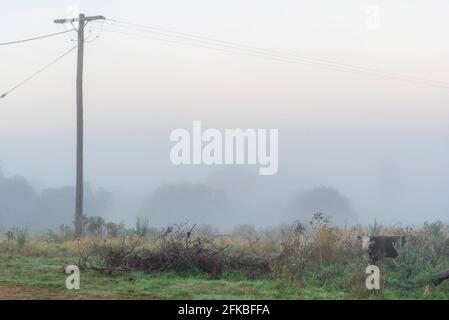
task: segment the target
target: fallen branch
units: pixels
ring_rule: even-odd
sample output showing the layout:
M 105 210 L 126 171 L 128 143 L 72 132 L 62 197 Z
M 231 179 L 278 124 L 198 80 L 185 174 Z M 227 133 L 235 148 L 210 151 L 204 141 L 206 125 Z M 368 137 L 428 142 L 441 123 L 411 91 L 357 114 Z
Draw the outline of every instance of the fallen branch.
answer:
M 97 271 L 106 272 L 112 273 L 113 271 L 120 272 L 131 272 L 136 271 L 135 269 L 131 269 L 119 268 L 112 267 L 108 268 L 104 267 L 86 266 L 85 269 Z
M 443 271 L 438 273 L 435 277 L 434 282 L 435 285 L 439 285 L 440 284 L 446 280 L 449 279 L 449 269 Z

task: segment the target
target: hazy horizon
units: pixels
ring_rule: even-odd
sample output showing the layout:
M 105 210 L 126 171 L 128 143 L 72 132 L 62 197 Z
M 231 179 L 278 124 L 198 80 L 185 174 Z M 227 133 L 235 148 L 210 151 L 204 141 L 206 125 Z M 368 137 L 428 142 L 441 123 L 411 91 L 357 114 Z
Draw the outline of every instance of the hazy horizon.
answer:
M 407 224 L 439 219 L 448 222 L 449 206 L 449 90 L 358 73 L 342 72 L 124 35 L 103 30 L 116 27 L 92 23 L 86 27 L 91 42 L 86 43 L 84 78 L 85 146 L 85 181 L 95 190 L 102 188 L 114 194 L 115 204 L 103 214 L 114 221 L 133 221 L 140 212 L 141 202 L 163 185 L 197 184 L 223 191 L 229 198 L 234 216 L 229 217 L 228 224 L 247 223 L 265 226 L 282 221 L 281 213 L 295 195 L 324 186 L 332 187 L 349 200 L 360 223 L 372 223 L 375 218 L 385 223 Z M 45 5 L 23 1 L 2 1 L 0 17 L 6 28 L 0 29 L 0 43 L 65 30 L 63 26 L 54 24 L 53 19 L 66 17 L 76 7 L 90 16 L 99 14 L 111 18 L 265 48 L 439 81 L 449 82 L 449 21 L 445 15 L 449 8 L 448 2 L 399 1 L 394 3 L 379 1 L 286 1 L 262 0 L 256 6 L 238 1 L 133 1 L 124 3 L 117 1 L 52 1 Z M 0 101 L 0 167 L 6 180 L 17 174 L 25 177 L 36 191 L 75 185 L 75 77 L 76 55 L 72 53 L 37 77 Z M 170 161 L 170 132 L 177 128 L 191 129 L 193 120 L 201 120 L 205 128 L 279 128 L 279 168 L 276 176 L 258 176 L 256 166 L 174 166 Z M 67 34 L 35 42 L 0 47 L 0 95 L 74 45 L 74 35 Z M 379 8 L 379 29 L 371 29 L 366 27 L 367 11 L 372 5 Z M 217 218 L 217 224 L 226 223 Z

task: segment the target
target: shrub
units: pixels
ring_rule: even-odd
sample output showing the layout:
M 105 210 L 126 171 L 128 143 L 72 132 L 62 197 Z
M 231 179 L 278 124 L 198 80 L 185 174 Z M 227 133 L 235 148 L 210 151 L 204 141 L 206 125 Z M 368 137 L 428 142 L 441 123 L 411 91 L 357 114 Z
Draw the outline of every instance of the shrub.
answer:
M 281 233 L 281 252 L 275 262 L 275 272 L 277 277 L 282 281 L 295 284 L 298 288 L 302 284 L 305 267 L 309 260 L 313 251 L 313 248 L 308 236 L 305 228 L 300 221 L 296 221 L 292 225 L 284 227 Z
M 184 274 L 189 274 L 200 271 L 216 277 L 226 271 L 242 271 L 250 277 L 261 276 L 271 271 L 267 261 L 258 257 L 236 254 L 227 250 L 228 246 L 217 246 L 212 239 L 206 238 L 195 232 L 195 225 L 190 228 L 185 224 L 176 224 L 166 228 L 161 234 L 157 246 L 151 249 L 141 247 L 142 234 L 136 240 L 124 236 L 119 246 L 114 246 L 110 243 L 105 243 L 90 248 L 88 256 L 84 255 L 84 248 L 80 255 L 79 264 L 86 268 L 108 272 L 119 271 L 141 271 L 150 273 L 173 272 Z
M 383 228 L 381 224 L 378 223 L 376 219 L 375 218 L 373 225 L 369 225 L 369 234 L 373 236 L 380 235 L 382 231 Z
M 15 233 L 15 235 L 14 237 L 16 241 L 17 247 L 20 249 L 18 250 L 22 250 L 27 240 L 28 234 L 26 230 L 27 229 L 21 229 L 17 228 L 14 233 Z
M 437 222 L 432 224 L 426 223 L 421 232 L 415 232 L 412 228 L 407 227 L 401 236 L 401 240 L 395 245 L 395 247 L 399 255 L 394 261 L 394 265 L 402 278 L 409 282 L 416 283 L 421 282 L 425 279 L 430 279 L 438 270 L 441 266 L 446 248 L 446 238 L 445 229 L 442 223 Z
M 123 222 L 117 223 L 109 222 L 105 225 L 107 237 L 112 238 L 116 238 L 124 235 L 126 232 L 125 224 Z
M 235 225 L 232 231 L 232 237 L 235 239 L 245 240 L 250 241 L 256 239 L 257 235 L 257 231 L 253 225 L 252 225 L 245 224 Z
M 332 261 L 335 251 L 335 247 L 337 239 L 337 235 L 334 229 L 330 227 L 331 220 L 329 216 L 326 216 L 322 213 L 318 212 L 313 215 L 313 217 L 309 223 L 311 225 L 313 238 L 312 237 L 314 258 L 317 260 L 320 266 L 323 266 L 324 262 Z
M 425 250 L 423 250 L 424 258 L 427 259 L 430 265 L 435 266 L 439 264 L 442 258 L 448 254 L 448 231 L 447 226 L 440 221 L 437 221 L 433 223 L 425 222 L 423 227 L 422 236 L 424 243 Z
M 142 236 L 144 239 L 147 235 L 149 230 L 149 221 L 147 217 L 137 217 L 136 223 L 135 226 L 135 231 L 138 236 Z
M 94 217 L 85 217 L 83 223 L 85 225 L 84 228 L 87 232 L 88 234 L 96 236 L 101 237 L 105 234 L 106 227 L 106 223 L 104 219 L 102 217 L 96 216 L 92 216 Z

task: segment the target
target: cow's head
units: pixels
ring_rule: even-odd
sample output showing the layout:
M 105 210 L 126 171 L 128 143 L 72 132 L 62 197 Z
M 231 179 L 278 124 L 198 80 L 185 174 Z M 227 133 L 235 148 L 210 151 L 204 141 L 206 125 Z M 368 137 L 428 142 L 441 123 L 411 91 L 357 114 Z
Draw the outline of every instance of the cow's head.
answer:
M 362 238 L 362 248 L 363 250 L 367 250 L 369 249 L 370 237 L 366 235 L 365 234 Z

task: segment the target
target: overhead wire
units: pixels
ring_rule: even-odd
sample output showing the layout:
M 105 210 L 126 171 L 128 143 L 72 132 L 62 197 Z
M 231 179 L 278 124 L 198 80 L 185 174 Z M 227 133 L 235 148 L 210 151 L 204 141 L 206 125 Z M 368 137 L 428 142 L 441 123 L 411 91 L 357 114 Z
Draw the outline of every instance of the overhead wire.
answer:
M 311 63 L 302 63 L 298 61 L 285 59 L 274 56 L 271 56 L 267 54 L 255 53 L 249 53 L 244 51 L 240 51 L 216 47 L 192 43 L 183 42 L 175 40 L 155 37 L 141 34 L 120 31 L 108 29 L 104 29 L 104 31 L 119 34 L 147 39 L 156 40 L 171 43 L 184 45 L 203 48 L 232 53 L 255 57 L 264 58 L 277 61 L 307 65 L 315 65 Z M 332 68 L 333 70 L 346 71 L 348 70 L 340 70 L 336 68 Z
M 20 82 L 4 93 L 0 96 L 0 98 L 4 98 L 9 94 L 23 85 L 27 82 L 31 80 L 39 74 L 60 60 L 67 55 L 77 47 L 78 46 L 73 46 L 73 47 L 56 58 L 49 63 L 42 67 L 32 74 Z
M 74 31 L 75 30 L 65 30 L 67 31 L 63 31 L 55 33 L 45 35 L 36 37 L 19 40 L 15 41 L 7 42 L 0 43 L 0 46 L 17 44 L 32 41 L 47 38 Z
M 108 29 L 104 29 L 104 31 L 151 38 L 155 40 L 171 42 L 186 45 L 194 45 L 192 42 L 201 44 L 201 47 L 218 50 L 224 49 L 229 52 L 229 48 L 234 53 L 244 54 L 245 53 L 251 53 L 251 56 L 258 56 L 268 58 L 272 58 L 279 61 L 295 63 L 323 68 L 336 71 L 354 72 L 406 82 L 414 84 L 418 84 L 448 89 L 449 83 L 445 82 L 413 77 L 398 73 L 379 70 L 372 68 L 360 66 L 328 60 L 308 57 L 296 54 L 246 45 L 192 34 L 188 33 L 175 31 L 163 28 L 153 27 L 112 19 L 107 19 L 106 25 L 141 32 L 155 34 L 166 37 L 163 39 L 159 38 L 144 36 L 137 34 Z M 166 38 L 172 38 L 181 39 L 185 41 L 189 41 L 189 43 L 182 43 L 172 40 L 168 41 Z
M 75 45 L 65 52 L 47 64 L 40 68 L 29 76 L 2 94 L 0 95 L 0 99 L 4 98 L 9 94 L 17 89 L 26 83 L 57 62 L 74 50 L 77 46 Z M 4 45 L 20 43 L 35 40 L 46 38 L 62 34 L 66 34 L 70 32 L 77 31 L 77 28 L 72 24 L 72 29 L 59 32 L 37 37 L 26 39 L 10 42 L 0 43 L 0 45 Z M 89 37 L 92 32 L 92 28 L 90 28 L 87 38 L 86 44 L 92 42 L 99 38 L 102 32 L 93 39 L 89 41 Z M 73 41 L 73 39 L 70 40 Z

